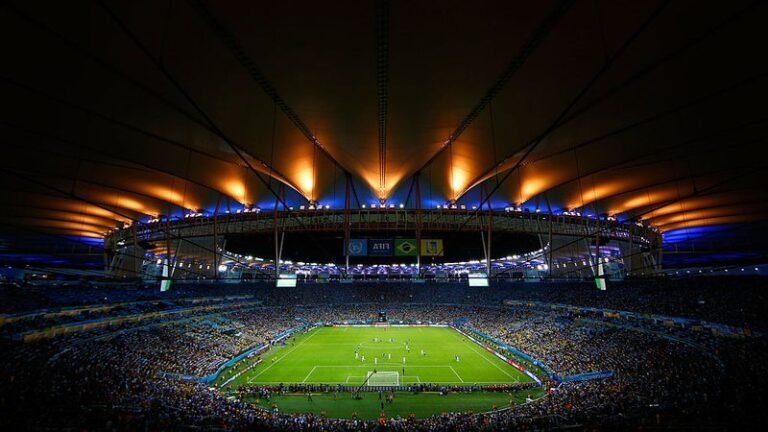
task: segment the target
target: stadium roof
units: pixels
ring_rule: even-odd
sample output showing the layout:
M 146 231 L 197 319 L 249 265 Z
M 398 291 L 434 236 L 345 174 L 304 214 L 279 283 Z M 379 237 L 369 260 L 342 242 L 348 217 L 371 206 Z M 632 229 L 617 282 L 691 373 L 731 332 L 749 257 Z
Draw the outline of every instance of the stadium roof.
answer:
M 342 208 L 348 179 L 352 183 L 354 207 L 383 201 L 415 207 L 414 183 L 418 181 L 422 208 L 453 202 L 479 206 L 489 192 L 495 209 L 513 205 L 558 212 L 569 210 L 645 219 L 666 232 L 691 232 L 715 226 L 734 232 L 768 217 L 765 151 L 768 85 L 766 5 L 759 1 L 700 2 L 696 1 L 433 1 L 236 2 L 230 1 L 108 1 L 100 2 L 10 1 L 1 7 L 2 53 L 0 134 L 3 150 L 0 224 L 6 230 L 97 238 L 118 223 L 171 214 L 245 205 L 273 209 L 282 184 L 286 186 L 288 206 L 311 202 Z

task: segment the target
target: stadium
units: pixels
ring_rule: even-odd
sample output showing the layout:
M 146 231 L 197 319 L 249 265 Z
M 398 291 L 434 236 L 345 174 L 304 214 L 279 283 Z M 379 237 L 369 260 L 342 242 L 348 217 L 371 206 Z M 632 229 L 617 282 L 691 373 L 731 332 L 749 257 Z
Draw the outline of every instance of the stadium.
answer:
M 3 57 L 0 63 L 0 132 L 4 161 L 0 168 L 0 429 L 11 431 L 251 431 L 752 430 L 766 424 L 768 272 L 768 185 L 765 160 L 768 60 L 760 41 L 768 40 L 768 4 L 760 1 L 422 1 L 250 2 L 231 0 L 90 1 L 6 0 L 0 3 Z

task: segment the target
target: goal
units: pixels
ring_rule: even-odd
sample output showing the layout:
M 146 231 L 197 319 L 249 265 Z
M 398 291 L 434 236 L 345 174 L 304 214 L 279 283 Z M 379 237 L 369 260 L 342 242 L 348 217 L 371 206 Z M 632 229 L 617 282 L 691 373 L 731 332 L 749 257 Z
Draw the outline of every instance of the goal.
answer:
M 381 371 L 374 373 L 369 370 L 367 378 L 368 378 L 367 383 L 368 386 L 399 386 L 399 373 L 394 371 Z

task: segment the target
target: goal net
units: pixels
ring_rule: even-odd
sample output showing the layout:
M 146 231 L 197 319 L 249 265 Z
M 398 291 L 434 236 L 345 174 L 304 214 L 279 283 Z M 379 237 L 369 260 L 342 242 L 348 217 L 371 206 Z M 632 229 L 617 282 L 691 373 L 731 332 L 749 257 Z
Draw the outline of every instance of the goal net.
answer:
M 368 378 L 367 385 L 370 386 L 399 386 L 399 373 L 392 371 L 381 371 L 374 373 L 369 370 L 367 378 Z

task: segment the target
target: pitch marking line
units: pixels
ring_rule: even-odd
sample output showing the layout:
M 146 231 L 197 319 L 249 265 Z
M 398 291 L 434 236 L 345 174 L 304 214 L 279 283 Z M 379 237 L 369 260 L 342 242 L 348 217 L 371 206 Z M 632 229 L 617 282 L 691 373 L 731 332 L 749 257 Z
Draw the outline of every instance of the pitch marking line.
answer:
M 306 383 L 307 380 L 316 369 L 318 367 L 316 366 L 311 369 L 311 370 L 306 376 L 302 382 L 302 383 Z
M 279 362 L 284 358 L 297 349 L 307 341 L 313 337 L 319 332 L 315 331 L 308 337 L 301 342 L 274 362 L 249 379 L 247 383 L 253 383 L 256 378 L 268 370 Z
M 335 342 L 332 342 L 328 343 L 317 343 L 319 344 L 309 343 L 305 345 L 312 346 L 357 346 L 360 344 L 354 343 L 347 343 Z
M 317 368 L 363 368 L 367 367 L 370 368 L 370 364 L 366 365 L 320 365 L 314 366 Z M 409 368 L 453 368 L 449 365 L 405 365 L 404 367 Z M 380 363 L 373 366 L 388 366 L 403 367 L 401 363 Z
M 452 366 L 448 366 L 453 373 L 459 378 L 459 379 L 463 384 L 464 380 L 461 377 Z
M 423 383 L 428 382 L 432 384 L 461 384 L 461 381 L 423 381 L 419 379 L 418 383 Z M 301 384 L 297 382 L 277 381 L 263 381 L 259 383 L 268 384 L 283 384 L 287 385 L 292 384 Z M 472 381 L 470 382 L 464 381 L 464 383 L 479 384 L 500 384 L 500 381 Z M 322 384 L 330 385 L 343 384 L 350 384 L 349 382 L 339 381 L 332 382 L 322 382 Z M 348 379 L 357 379 L 361 381 L 366 377 L 361 376 L 359 377 L 354 377 L 352 376 Z M 417 383 L 408 383 L 402 382 L 400 386 L 412 385 Z M 319 383 L 309 383 L 312 384 L 321 384 Z
M 464 341 L 468 344 L 469 344 L 470 348 L 476 353 L 483 359 L 498 369 L 516 382 L 518 382 L 518 380 L 512 375 L 511 375 L 506 371 L 500 367 L 495 363 L 491 361 L 483 355 L 483 353 L 477 351 L 474 346 L 472 342 L 465 339 Z

